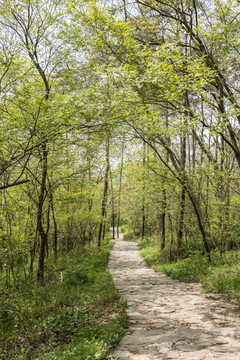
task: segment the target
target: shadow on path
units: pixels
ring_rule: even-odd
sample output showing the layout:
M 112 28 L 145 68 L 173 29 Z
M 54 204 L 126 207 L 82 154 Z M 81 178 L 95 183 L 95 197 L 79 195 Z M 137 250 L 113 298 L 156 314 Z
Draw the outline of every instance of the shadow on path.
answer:
M 123 338 L 113 355 L 118 360 L 159 360 L 166 359 L 203 360 L 240 360 L 240 314 L 234 311 L 234 305 L 230 302 L 217 300 L 216 294 L 204 294 L 201 284 L 188 284 L 173 280 L 164 274 L 154 272 L 139 255 L 138 245 L 134 242 L 123 242 L 123 234 L 120 232 L 120 238 L 116 240 L 109 259 L 109 269 L 113 277 L 116 288 L 127 302 L 128 306 L 127 311 L 130 323 L 130 333 Z

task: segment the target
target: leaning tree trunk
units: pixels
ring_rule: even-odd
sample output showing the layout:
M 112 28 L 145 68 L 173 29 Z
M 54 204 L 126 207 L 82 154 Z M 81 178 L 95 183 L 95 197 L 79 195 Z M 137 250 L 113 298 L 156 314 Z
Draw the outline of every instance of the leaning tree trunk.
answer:
M 101 243 L 105 236 L 106 220 L 106 208 L 107 204 L 108 188 L 108 180 L 110 168 L 110 141 L 109 134 L 107 138 L 106 149 L 106 167 L 104 183 L 103 197 L 102 202 L 101 217 L 101 221 L 99 226 L 98 241 L 98 247 L 101 247 Z
M 197 219 L 202 239 L 204 249 L 208 256 L 210 261 L 210 253 L 209 236 L 206 230 L 199 200 L 195 193 L 195 192 L 190 184 L 189 178 L 185 172 L 183 172 L 179 166 L 180 161 L 177 156 L 174 152 L 168 145 L 164 139 L 160 139 L 162 144 L 168 152 L 173 166 L 173 168 L 165 161 L 155 146 L 150 142 L 148 143 L 155 152 L 159 158 L 162 163 L 168 168 L 180 183 L 185 189 L 190 199 L 194 209 Z

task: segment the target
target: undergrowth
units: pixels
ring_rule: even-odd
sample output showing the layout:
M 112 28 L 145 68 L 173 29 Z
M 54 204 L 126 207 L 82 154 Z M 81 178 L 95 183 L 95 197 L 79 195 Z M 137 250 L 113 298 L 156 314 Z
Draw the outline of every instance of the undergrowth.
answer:
M 175 279 L 186 282 L 201 282 L 206 292 L 221 293 L 228 298 L 237 300 L 240 308 L 240 251 L 236 250 L 223 253 L 222 255 L 217 251 L 211 251 L 211 262 L 209 262 L 208 258 L 200 252 L 196 252 L 189 254 L 185 259 L 181 259 L 170 262 L 166 255 L 167 250 L 161 251 L 159 243 L 153 240 L 147 241 L 138 240 L 141 255 L 144 257 L 148 264 L 150 266 L 156 271 L 165 273 Z
M 30 359 L 47 360 L 80 360 L 108 359 L 108 355 L 121 339 L 128 326 L 127 317 L 125 311 L 125 305 L 120 298 L 113 284 L 111 276 L 106 269 L 111 244 L 105 244 L 100 251 L 96 246 L 88 247 L 85 252 L 81 253 L 76 249 L 71 252 L 67 256 L 59 258 L 56 264 L 52 259 L 48 259 L 46 265 L 46 281 L 44 285 L 37 284 L 36 281 L 17 279 L 14 287 L 7 284 L 1 284 L 2 291 L 0 295 L 0 332 L 1 342 L 0 359 L 5 360 L 11 359 L 26 360 Z

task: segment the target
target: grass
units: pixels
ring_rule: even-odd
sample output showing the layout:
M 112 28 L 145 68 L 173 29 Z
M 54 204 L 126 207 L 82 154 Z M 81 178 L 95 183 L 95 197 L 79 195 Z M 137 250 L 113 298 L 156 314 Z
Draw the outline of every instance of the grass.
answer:
M 87 360 L 108 359 L 111 352 L 121 339 L 128 327 L 128 322 L 125 310 L 125 305 L 120 298 L 115 288 L 110 273 L 106 270 L 109 252 L 112 246 L 109 242 L 99 250 L 94 246 L 89 247 L 83 254 L 76 249 L 67 256 L 59 258 L 56 264 L 50 258 L 46 264 L 46 281 L 44 285 L 38 284 L 34 281 L 17 280 L 15 287 L 2 285 L 3 290 L 0 296 L 0 335 L 3 345 L 0 351 L 0 359 L 5 360 L 12 359 L 25 360 L 31 359 L 50 360 L 56 359 L 60 360 L 77 359 Z M 62 271 L 63 281 L 59 278 Z
M 174 279 L 186 282 L 201 282 L 206 292 L 220 293 L 230 299 L 238 300 L 237 301 L 240 308 L 240 251 L 237 250 L 226 252 L 221 256 L 218 251 L 211 251 L 211 264 L 208 260 L 206 256 L 199 252 L 192 253 L 187 258 L 167 263 L 166 258 L 167 249 L 161 252 L 158 242 L 152 240 L 147 242 L 139 240 L 140 252 L 150 266 L 156 271 L 165 273 Z
M 120 221 L 120 226 L 121 230 L 124 234 L 124 240 L 129 241 L 134 241 L 137 236 L 140 236 L 140 234 L 139 230 L 134 232 L 131 228 L 129 228 L 127 223 L 125 223 L 122 221 L 121 223 Z

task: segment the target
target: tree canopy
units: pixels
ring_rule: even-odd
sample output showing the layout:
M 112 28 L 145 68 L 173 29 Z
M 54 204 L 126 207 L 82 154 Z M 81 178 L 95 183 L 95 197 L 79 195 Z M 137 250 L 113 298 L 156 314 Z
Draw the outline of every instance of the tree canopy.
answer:
M 164 258 L 169 261 L 186 257 L 193 252 L 205 253 L 211 261 L 211 251 L 225 252 L 239 247 L 240 223 L 239 213 L 240 201 L 239 183 L 240 161 L 240 108 L 239 59 L 240 43 L 239 2 L 234 0 L 181 0 L 88 1 L 40 0 L 0 0 L 0 261 L 1 283 L 15 287 L 21 279 L 43 283 L 46 279 L 46 261 L 56 261 L 77 248 L 81 254 L 89 243 L 101 248 L 110 225 L 118 227 L 114 236 L 118 236 L 119 226 L 125 226 L 129 237 L 156 238 Z

